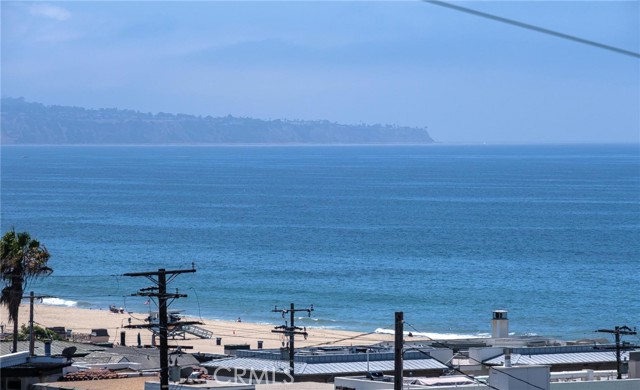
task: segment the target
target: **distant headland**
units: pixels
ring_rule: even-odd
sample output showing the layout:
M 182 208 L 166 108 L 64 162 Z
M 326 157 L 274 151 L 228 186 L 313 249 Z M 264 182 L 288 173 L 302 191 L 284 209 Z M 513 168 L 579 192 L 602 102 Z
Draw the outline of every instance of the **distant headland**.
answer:
M 153 114 L 136 111 L 111 108 L 105 109 L 87 109 L 79 107 L 53 105 L 47 106 L 40 103 L 28 102 L 21 98 L 6 97 L 1 99 L 1 140 L 3 145 L 120 145 L 129 144 L 152 145 L 188 144 L 192 145 L 221 144 L 283 144 L 288 145 L 321 144 L 332 145 L 369 144 L 373 145 L 402 144 L 430 144 L 435 143 L 425 128 L 375 124 L 348 125 L 322 120 L 288 120 L 284 119 L 268 120 L 232 116 L 218 117 L 160 113 Z

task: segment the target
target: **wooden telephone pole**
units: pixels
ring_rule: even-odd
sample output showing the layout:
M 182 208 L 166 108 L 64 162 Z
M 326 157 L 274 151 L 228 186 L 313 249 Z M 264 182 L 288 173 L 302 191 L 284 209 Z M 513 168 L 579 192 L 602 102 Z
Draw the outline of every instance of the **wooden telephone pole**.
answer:
M 154 283 L 157 287 L 146 288 L 137 293 L 131 295 L 153 297 L 158 298 L 159 318 L 160 352 L 161 377 L 160 375 L 160 390 L 169 390 L 169 375 L 168 352 L 168 322 L 167 301 L 188 296 L 184 294 L 168 294 L 166 290 L 167 284 L 175 278 L 179 274 L 196 272 L 195 268 L 190 269 L 178 270 L 170 270 L 160 269 L 156 272 L 127 273 L 122 276 L 138 277 L 142 276 L 146 277 Z M 130 327 L 141 327 L 139 326 L 127 326 Z M 148 327 L 153 326 L 150 323 Z
M 29 356 L 35 356 L 35 347 L 34 324 L 34 301 L 37 297 L 37 299 L 49 298 L 51 296 L 35 296 L 33 291 L 31 291 L 29 296 L 23 296 L 23 298 L 30 298 L 30 306 L 29 329 Z
M 292 380 L 295 380 L 294 367 L 294 345 L 295 335 L 303 335 L 306 340 L 308 334 L 305 328 L 296 327 L 294 322 L 295 320 L 295 311 L 306 311 L 310 317 L 313 310 L 313 305 L 304 309 L 295 309 L 294 303 L 291 303 L 290 309 L 278 309 L 277 305 L 272 312 L 281 312 L 284 319 L 286 313 L 290 313 L 290 325 L 284 324 L 286 325 L 276 326 L 272 333 L 281 333 L 289 336 L 289 357 L 290 375 Z
M 402 390 L 403 386 L 403 322 L 404 324 L 403 316 L 403 312 L 395 312 L 395 331 L 394 354 L 394 390 Z
M 617 379 L 622 379 L 621 364 L 621 345 L 620 343 L 621 339 L 621 335 L 635 335 L 638 333 L 625 325 L 621 327 L 617 326 L 613 329 L 600 329 L 595 332 L 609 333 L 613 333 L 615 336 L 616 362 L 617 360 Z

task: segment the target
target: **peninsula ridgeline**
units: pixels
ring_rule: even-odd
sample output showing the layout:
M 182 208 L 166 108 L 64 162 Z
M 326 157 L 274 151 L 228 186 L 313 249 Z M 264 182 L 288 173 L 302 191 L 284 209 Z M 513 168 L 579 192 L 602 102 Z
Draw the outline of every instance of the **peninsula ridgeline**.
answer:
M 21 98 L 1 98 L 1 144 L 50 144 L 80 145 L 133 144 L 153 145 L 174 144 L 326 144 L 430 144 L 434 142 L 425 128 L 390 125 L 348 125 L 335 123 L 325 120 L 265 120 L 232 116 L 218 117 L 160 113 L 153 114 L 130 110 L 114 109 L 87 109 L 79 107 L 53 105 L 49 106 L 38 103 L 28 102 Z

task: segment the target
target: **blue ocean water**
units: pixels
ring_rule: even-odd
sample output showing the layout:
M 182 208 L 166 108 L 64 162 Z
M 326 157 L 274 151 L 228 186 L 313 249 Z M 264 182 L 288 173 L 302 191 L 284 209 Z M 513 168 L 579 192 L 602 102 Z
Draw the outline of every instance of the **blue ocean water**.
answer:
M 363 331 L 393 327 L 394 312 L 403 310 L 408 330 L 441 334 L 476 335 L 489 333 L 492 309 L 508 309 L 511 332 L 572 338 L 601 337 L 594 329 L 640 325 L 640 153 L 638 145 L 510 146 L 435 146 L 251 147 L 193 147 L 3 146 L 1 160 L 2 230 L 28 231 L 49 248 L 54 275 L 31 284 L 29 289 L 83 307 L 121 306 L 136 312 L 147 311 L 146 298 L 130 295 L 153 284 L 145 278 L 125 277 L 123 273 L 196 268 L 196 273 L 177 276 L 168 287 L 190 296 L 175 301 L 171 307 L 197 316 L 281 324 L 281 318 L 270 310 L 278 307 L 315 305 L 312 319 L 301 319 L 299 325 L 332 327 Z

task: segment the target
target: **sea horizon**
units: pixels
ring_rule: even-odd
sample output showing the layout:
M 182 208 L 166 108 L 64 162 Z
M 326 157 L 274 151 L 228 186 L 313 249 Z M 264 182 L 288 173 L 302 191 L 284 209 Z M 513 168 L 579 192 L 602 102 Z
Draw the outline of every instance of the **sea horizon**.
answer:
M 0 148 L 11 147 L 202 147 L 206 148 L 215 147 L 321 147 L 418 147 L 445 146 L 640 146 L 640 140 L 635 142 L 590 142 L 586 141 L 548 142 L 503 142 L 467 141 L 435 141 L 431 143 L 291 143 L 190 143 L 163 143 L 159 144 L 145 143 L 90 143 L 84 144 L 74 143 L 62 144 L 58 143 L 52 144 L 41 144 L 17 143 L 1 144 Z

